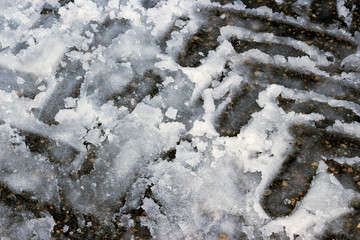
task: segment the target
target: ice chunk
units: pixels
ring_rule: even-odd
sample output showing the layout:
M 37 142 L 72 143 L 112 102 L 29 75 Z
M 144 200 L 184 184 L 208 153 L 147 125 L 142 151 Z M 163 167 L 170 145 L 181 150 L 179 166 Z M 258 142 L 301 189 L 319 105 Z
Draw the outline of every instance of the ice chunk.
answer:
M 169 118 L 174 119 L 176 119 L 177 111 L 178 110 L 171 107 L 166 111 L 165 115 Z

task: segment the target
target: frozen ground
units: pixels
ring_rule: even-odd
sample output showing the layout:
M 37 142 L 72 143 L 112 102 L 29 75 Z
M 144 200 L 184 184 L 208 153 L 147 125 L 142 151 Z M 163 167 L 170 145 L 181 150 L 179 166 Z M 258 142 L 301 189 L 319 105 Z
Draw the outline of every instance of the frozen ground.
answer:
M 360 239 L 360 54 L 359 46 L 360 6 L 358 1 L 344 0 L 271 0 L 267 1 L 163 0 L 2 0 L 0 4 L 0 239 L 302 239 Z

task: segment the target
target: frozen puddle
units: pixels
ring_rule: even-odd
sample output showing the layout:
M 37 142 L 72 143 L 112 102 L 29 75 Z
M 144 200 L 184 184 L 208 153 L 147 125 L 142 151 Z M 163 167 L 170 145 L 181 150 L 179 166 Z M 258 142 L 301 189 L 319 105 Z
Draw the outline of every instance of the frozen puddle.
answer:
M 49 0 L 3 0 L 0 4 L 0 239 L 293 239 L 358 239 L 360 235 L 360 57 L 359 45 L 360 5 L 341 0 L 254 1 L 176 0 Z

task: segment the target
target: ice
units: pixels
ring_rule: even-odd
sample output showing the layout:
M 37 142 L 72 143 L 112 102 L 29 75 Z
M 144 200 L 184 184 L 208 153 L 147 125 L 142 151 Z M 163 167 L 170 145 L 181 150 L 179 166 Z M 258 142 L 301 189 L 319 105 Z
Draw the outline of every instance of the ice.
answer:
M 23 53 L 19 60 L 22 63 L 16 63 L 10 67 L 12 68 L 38 74 L 42 74 L 46 75 L 52 73 L 55 69 L 58 62 L 63 55 L 66 49 L 66 44 L 63 42 L 55 38 L 49 38 L 40 41 L 36 46 L 32 46 L 25 51 Z M 0 63 L 6 65 L 6 63 Z
M 349 10 L 349 9 L 344 6 L 345 4 L 345 0 L 338 0 L 337 2 L 337 6 L 338 16 L 340 17 L 344 17 L 345 19 L 345 23 L 349 26 L 350 26 L 352 18 L 351 14 Z
M 220 74 L 222 68 L 225 64 L 225 60 L 227 56 L 233 53 L 233 50 L 230 43 L 227 41 L 218 47 L 217 54 L 210 52 L 209 56 L 204 64 L 198 68 L 186 68 L 182 71 L 188 76 L 191 81 L 195 83 L 195 88 L 193 93 L 192 100 L 193 101 L 199 97 L 201 91 L 202 91 L 210 84 L 213 79 L 213 76 Z
M 55 172 L 48 159 L 45 158 L 39 155 L 31 155 L 25 144 L 23 135 L 19 135 L 19 131 L 12 129 L 8 124 L 0 125 L 1 133 L 1 143 L 2 141 L 0 159 L 1 173 L 1 181 L 6 183 L 13 189 L 19 192 L 25 191 L 34 193 L 44 201 L 53 201 L 55 205 L 59 203 L 57 180 L 55 177 Z
M 352 69 L 356 71 L 358 70 L 359 62 L 360 53 L 359 50 L 356 54 L 350 55 L 343 59 L 342 64 L 343 67 L 349 70 L 353 70 Z
M 359 123 L 353 123 L 349 124 L 343 123 L 340 121 L 336 120 L 334 125 L 331 127 L 329 127 L 329 130 L 337 131 L 341 132 L 345 132 L 356 137 L 360 137 L 360 133 L 359 129 L 360 125 Z
M 0 207 L 2 214 L 0 218 L 0 226 L 1 230 L 0 237 L 2 239 L 37 239 L 46 240 L 51 239 L 51 233 L 55 224 L 54 219 L 49 215 L 44 213 L 44 217 L 34 217 L 34 214 L 30 212 L 24 211 L 17 212 L 16 214 L 12 214 L 9 212 L 14 211 L 14 209 L 4 205 L 0 205 Z
M 342 0 L 337 1 L 338 22 L 329 25 L 312 22 L 308 12 L 313 2 L 309 0 L 287 1 L 275 0 L 279 9 L 272 8 L 260 1 L 166 0 L 134 0 L 14 1 L 4 0 L 0 5 L 0 238 L 5 239 L 105 239 L 270 239 L 276 238 L 325 239 L 332 221 L 347 224 L 344 216 L 359 213 L 354 204 L 360 197 L 357 191 L 360 141 L 359 58 L 359 34 L 354 29 L 355 5 Z M 298 199 L 287 198 L 283 204 L 292 208 L 284 217 L 268 211 L 264 198 L 285 188 L 308 168 L 303 164 L 291 178 L 278 182 L 279 175 L 290 172 L 293 162 L 299 164 L 305 158 L 310 159 L 313 172 L 302 185 L 309 185 Z M 288 189 L 282 194 L 291 196 L 293 189 Z M 338 168 L 331 167 L 329 162 L 334 162 Z M 313 141 L 319 146 L 307 146 Z
M 31 235 L 31 238 L 40 239 L 49 239 L 51 231 L 53 230 L 53 226 L 56 224 L 51 216 L 48 216 L 43 218 L 37 219 L 33 219 L 29 221 L 28 221 L 21 226 L 20 227 L 22 230 L 17 234 L 16 238 L 21 239 L 25 239 L 30 237 Z
M 350 190 L 344 188 L 334 176 L 326 172 L 327 168 L 325 162 L 320 162 L 316 178 L 313 183 L 314 185 L 308 194 L 303 200 L 297 211 L 297 212 L 285 219 L 275 220 L 264 227 L 264 231 L 268 231 L 272 232 L 276 229 L 282 230 L 284 226 L 289 235 L 289 236 L 298 235 L 302 238 L 307 239 L 312 238 L 323 231 L 323 224 L 332 220 L 351 211 L 348 207 L 349 199 L 354 198 L 357 194 Z
M 170 118 L 172 119 L 176 119 L 177 111 L 177 110 L 171 107 L 166 111 L 165 115 Z
M 97 8 L 99 7 L 95 3 L 91 1 L 81 0 L 77 0 L 73 3 L 71 2 L 64 7 L 59 8 L 59 13 L 61 17 L 62 21 L 61 28 L 64 29 L 71 27 L 75 27 L 76 28 L 86 24 L 92 20 L 93 21 L 98 21 L 102 18 L 101 13 L 102 8 Z M 74 16 L 78 16 L 75 19 Z

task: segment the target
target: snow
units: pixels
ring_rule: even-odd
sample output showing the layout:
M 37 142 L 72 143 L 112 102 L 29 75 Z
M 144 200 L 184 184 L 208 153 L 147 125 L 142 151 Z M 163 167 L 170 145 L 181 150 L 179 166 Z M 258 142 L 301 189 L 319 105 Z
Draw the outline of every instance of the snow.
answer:
M 305 19 L 301 17 L 297 19 L 275 13 L 268 7 L 249 9 L 240 1 L 222 6 L 217 2 L 208 0 L 175 0 L 161 1 L 131 0 L 121 1 L 75 0 L 61 6 L 57 0 L 16 1 L 7 0 L 0 3 L 0 184 L 17 196 L 27 193 L 31 195 L 26 201 L 38 201 L 41 208 L 36 215 L 28 209 L 17 209 L 0 199 L 0 239 L 53 239 L 55 226 L 61 225 L 64 234 L 80 234 L 83 228 L 96 229 L 96 224 L 101 224 L 114 230 L 114 222 L 130 231 L 139 225 L 146 227 L 154 239 L 238 239 L 245 236 L 249 239 L 269 239 L 273 233 L 287 235 L 291 240 L 296 234 L 301 239 L 315 239 L 325 232 L 328 223 L 355 210 L 350 207 L 351 200 L 360 198 L 359 191 L 345 188 L 335 175 L 328 172 L 326 163 L 320 160 L 313 180 L 307 193 L 288 216 L 275 218 L 265 211 L 261 203 L 265 191 L 282 169 L 284 162 L 297 146 L 297 138 L 291 129 L 294 125 L 305 126 L 317 131 L 317 123 L 332 116 L 315 112 L 308 114 L 291 109 L 287 111 L 280 106 L 279 97 L 289 100 L 289 105 L 313 101 L 348 110 L 360 116 L 359 97 L 335 97 L 331 90 L 313 91 L 309 75 L 359 91 L 359 49 L 342 59 L 331 60 L 336 55 L 301 40 L 260 31 L 261 24 L 251 27 L 235 22 L 219 27 L 218 45 L 207 52 L 199 50 L 200 65 L 196 67 L 182 67 L 178 60 L 179 53 L 184 51 L 192 36 L 207 24 L 206 11 L 211 8 L 244 12 L 250 15 L 268 17 L 300 27 Z M 250 119 L 232 133 L 219 133 L 220 122 L 236 108 L 236 97 L 245 95 L 253 91 L 251 101 L 259 108 L 245 113 L 241 105 L 228 124 L 235 122 L 244 114 Z M 230 40 L 231 36 L 254 43 L 290 47 L 305 54 L 301 56 L 287 56 L 267 53 L 256 47 L 237 54 Z M 359 119 L 349 122 L 337 120 L 321 130 L 351 137 L 357 141 L 360 137 Z M 58 211 L 66 207 L 76 215 L 78 230 L 66 222 L 58 223 L 57 216 L 46 208 L 48 203 Z M 304 79 L 286 80 L 267 79 L 266 72 L 277 67 L 297 72 Z M 338 14 L 351 24 L 352 13 L 345 5 L 346 1 L 338 0 Z M 351 36 L 331 27 L 332 34 L 352 43 L 359 43 L 359 35 Z M 331 156 L 339 163 L 359 166 L 359 157 Z M 325 69 L 337 65 L 345 70 L 340 74 L 332 74 Z M 294 4 L 300 8 L 310 7 L 312 1 L 298 0 Z M 309 81 L 309 89 L 298 86 L 302 80 Z M 146 214 L 134 217 L 133 211 L 143 209 Z M 322 29 L 318 25 L 306 23 L 311 30 Z M 218 17 L 225 22 L 230 12 L 225 12 Z M 45 14 L 40 14 L 45 6 L 52 10 Z M 319 32 L 330 34 L 330 30 L 323 29 Z M 276 0 L 281 5 L 286 1 Z

